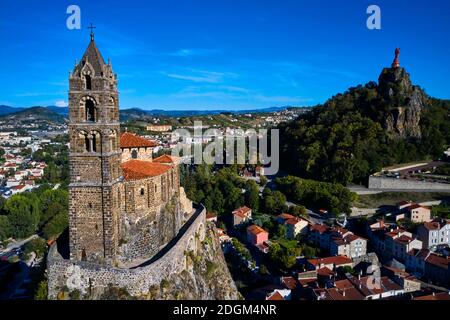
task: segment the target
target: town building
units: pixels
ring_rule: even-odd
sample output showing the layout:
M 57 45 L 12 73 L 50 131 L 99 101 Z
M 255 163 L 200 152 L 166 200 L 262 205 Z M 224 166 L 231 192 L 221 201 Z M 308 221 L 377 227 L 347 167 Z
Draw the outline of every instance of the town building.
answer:
M 296 238 L 299 234 L 302 235 L 306 235 L 308 232 L 308 227 L 309 223 L 305 220 L 291 215 L 286 213 L 283 213 L 278 216 L 277 215 L 276 221 L 280 224 L 282 224 L 286 226 L 286 237 L 291 240 Z
M 269 233 L 267 231 L 260 227 L 256 225 L 252 225 L 247 227 L 247 241 L 252 245 L 261 247 L 261 246 L 265 247 L 267 246 L 263 244 L 268 241 L 269 237 Z
M 441 245 L 445 245 L 450 246 L 450 220 L 442 219 L 438 219 L 428 222 L 424 223 L 418 227 L 417 232 L 418 237 L 423 243 L 424 248 L 432 248 Z
M 232 212 L 233 218 L 233 226 L 236 227 L 240 226 L 249 222 L 252 218 L 252 210 L 245 206 L 240 208 L 236 209 Z
M 354 234 L 348 230 L 340 227 L 330 227 L 320 224 L 315 224 L 310 226 L 310 232 L 309 237 L 311 241 L 322 248 L 329 250 L 331 255 L 344 255 L 353 258 L 364 256 L 367 252 L 367 240 Z
M 160 125 L 150 124 L 152 125 L 147 125 L 146 129 L 147 131 L 158 132 L 165 132 L 172 131 L 172 126 L 170 125 Z

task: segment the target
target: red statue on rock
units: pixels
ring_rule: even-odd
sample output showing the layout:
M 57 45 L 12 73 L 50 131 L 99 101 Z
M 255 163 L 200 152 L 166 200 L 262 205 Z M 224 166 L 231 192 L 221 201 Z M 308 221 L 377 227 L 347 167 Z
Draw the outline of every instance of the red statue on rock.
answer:
M 398 68 L 400 67 L 399 58 L 400 52 L 400 48 L 396 48 L 395 53 L 395 58 L 392 64 L 392 68 Z

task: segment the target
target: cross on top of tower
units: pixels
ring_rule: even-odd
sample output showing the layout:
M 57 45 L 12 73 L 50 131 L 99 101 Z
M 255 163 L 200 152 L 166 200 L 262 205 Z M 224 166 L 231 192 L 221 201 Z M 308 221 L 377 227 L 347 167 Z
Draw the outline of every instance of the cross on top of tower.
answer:
M 95 40 L 94 39 L 94 32 L 93 30 L 97 28 L 91 23 L 90 22 L 90 26 L 87 28 L 91 30 L 90 37 L 91 35 L 91 41 Z

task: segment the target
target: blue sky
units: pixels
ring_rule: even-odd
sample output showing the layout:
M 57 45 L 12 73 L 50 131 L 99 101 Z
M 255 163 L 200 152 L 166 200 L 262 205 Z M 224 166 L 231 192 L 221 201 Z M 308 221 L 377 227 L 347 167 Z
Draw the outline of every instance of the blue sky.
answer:
M 120 102 L 121 108 L 138 107 L 148 109 L 235 109 L 293 105 L 302 106 L 320 103 L 352 86 L 377 79 L 382 68 L 391 64 L 395 47 L 402 47 L 400 62 L 411 74 L 413 82 L 420 85 L 432 96 L 449 99 L 450 53 L 450 0 L 421 1 L 405 0 L 387 1 L 343 0 L 339 1 L 323 0 L 310 1 L 292 0 L 198 0 L 194 1 L 152 0 L 103 1 L 57 0 L 23 1 L 1 0 L 0 5 L 0 103 L 18 107 L 37 105 L 63 105 L 67 102 L 68 74 L 74 65 L 75 59 L 80 59 L 89 42 L 88 23 L 96 24 L 95 39 L 105 59 L 109 57 L 119 78 Z M 366 9 L 372 3 L 381 7 L 382 30 L 367 30 L 366 25 Z M 67 6 L 75 4 L 81 8 L 82 30 L 68 30 L 66 26 Z

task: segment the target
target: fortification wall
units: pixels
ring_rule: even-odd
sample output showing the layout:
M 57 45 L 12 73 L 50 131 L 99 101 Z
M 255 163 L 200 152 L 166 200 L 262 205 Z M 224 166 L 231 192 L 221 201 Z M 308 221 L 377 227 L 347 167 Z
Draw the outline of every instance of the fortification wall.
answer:
M 399 179 L 383 177 L 370 176 L 368 185 L 369 189 L 394 189 L 417 190 L 450 190 L 450 184 L 429 182 L 422 181 L 418 181 L 406 179 Z
M 186 252 L 190 251 L 194 251 L 205 238 L 205 228 L 206 210 L 203 206 L 198 208 L 196 212 L 182 229 L 175 239 L 160 251 L 161 256 L 149 261 L 145 266 L 137 267 L 133 269 L 124 269 L 111 267 L 82 261 L 72 261 L 64 258 L 58 253 L 56 243 L 50 248 L 47 260 L 49 299 L 56 299 L 58 292 L 65 288 L 71 291 L 78 290 L 83 294 L 90 293 L 92 289 L 99 290 L 105 289 L 110 285 L 121 288 L 125 288 L 131 295 L 135 295 L 146 294 L 152 286 L 159 286 L 162 280 L 168 278 L 170 275 L 179 273 L 185 269 L 186 265 Z

